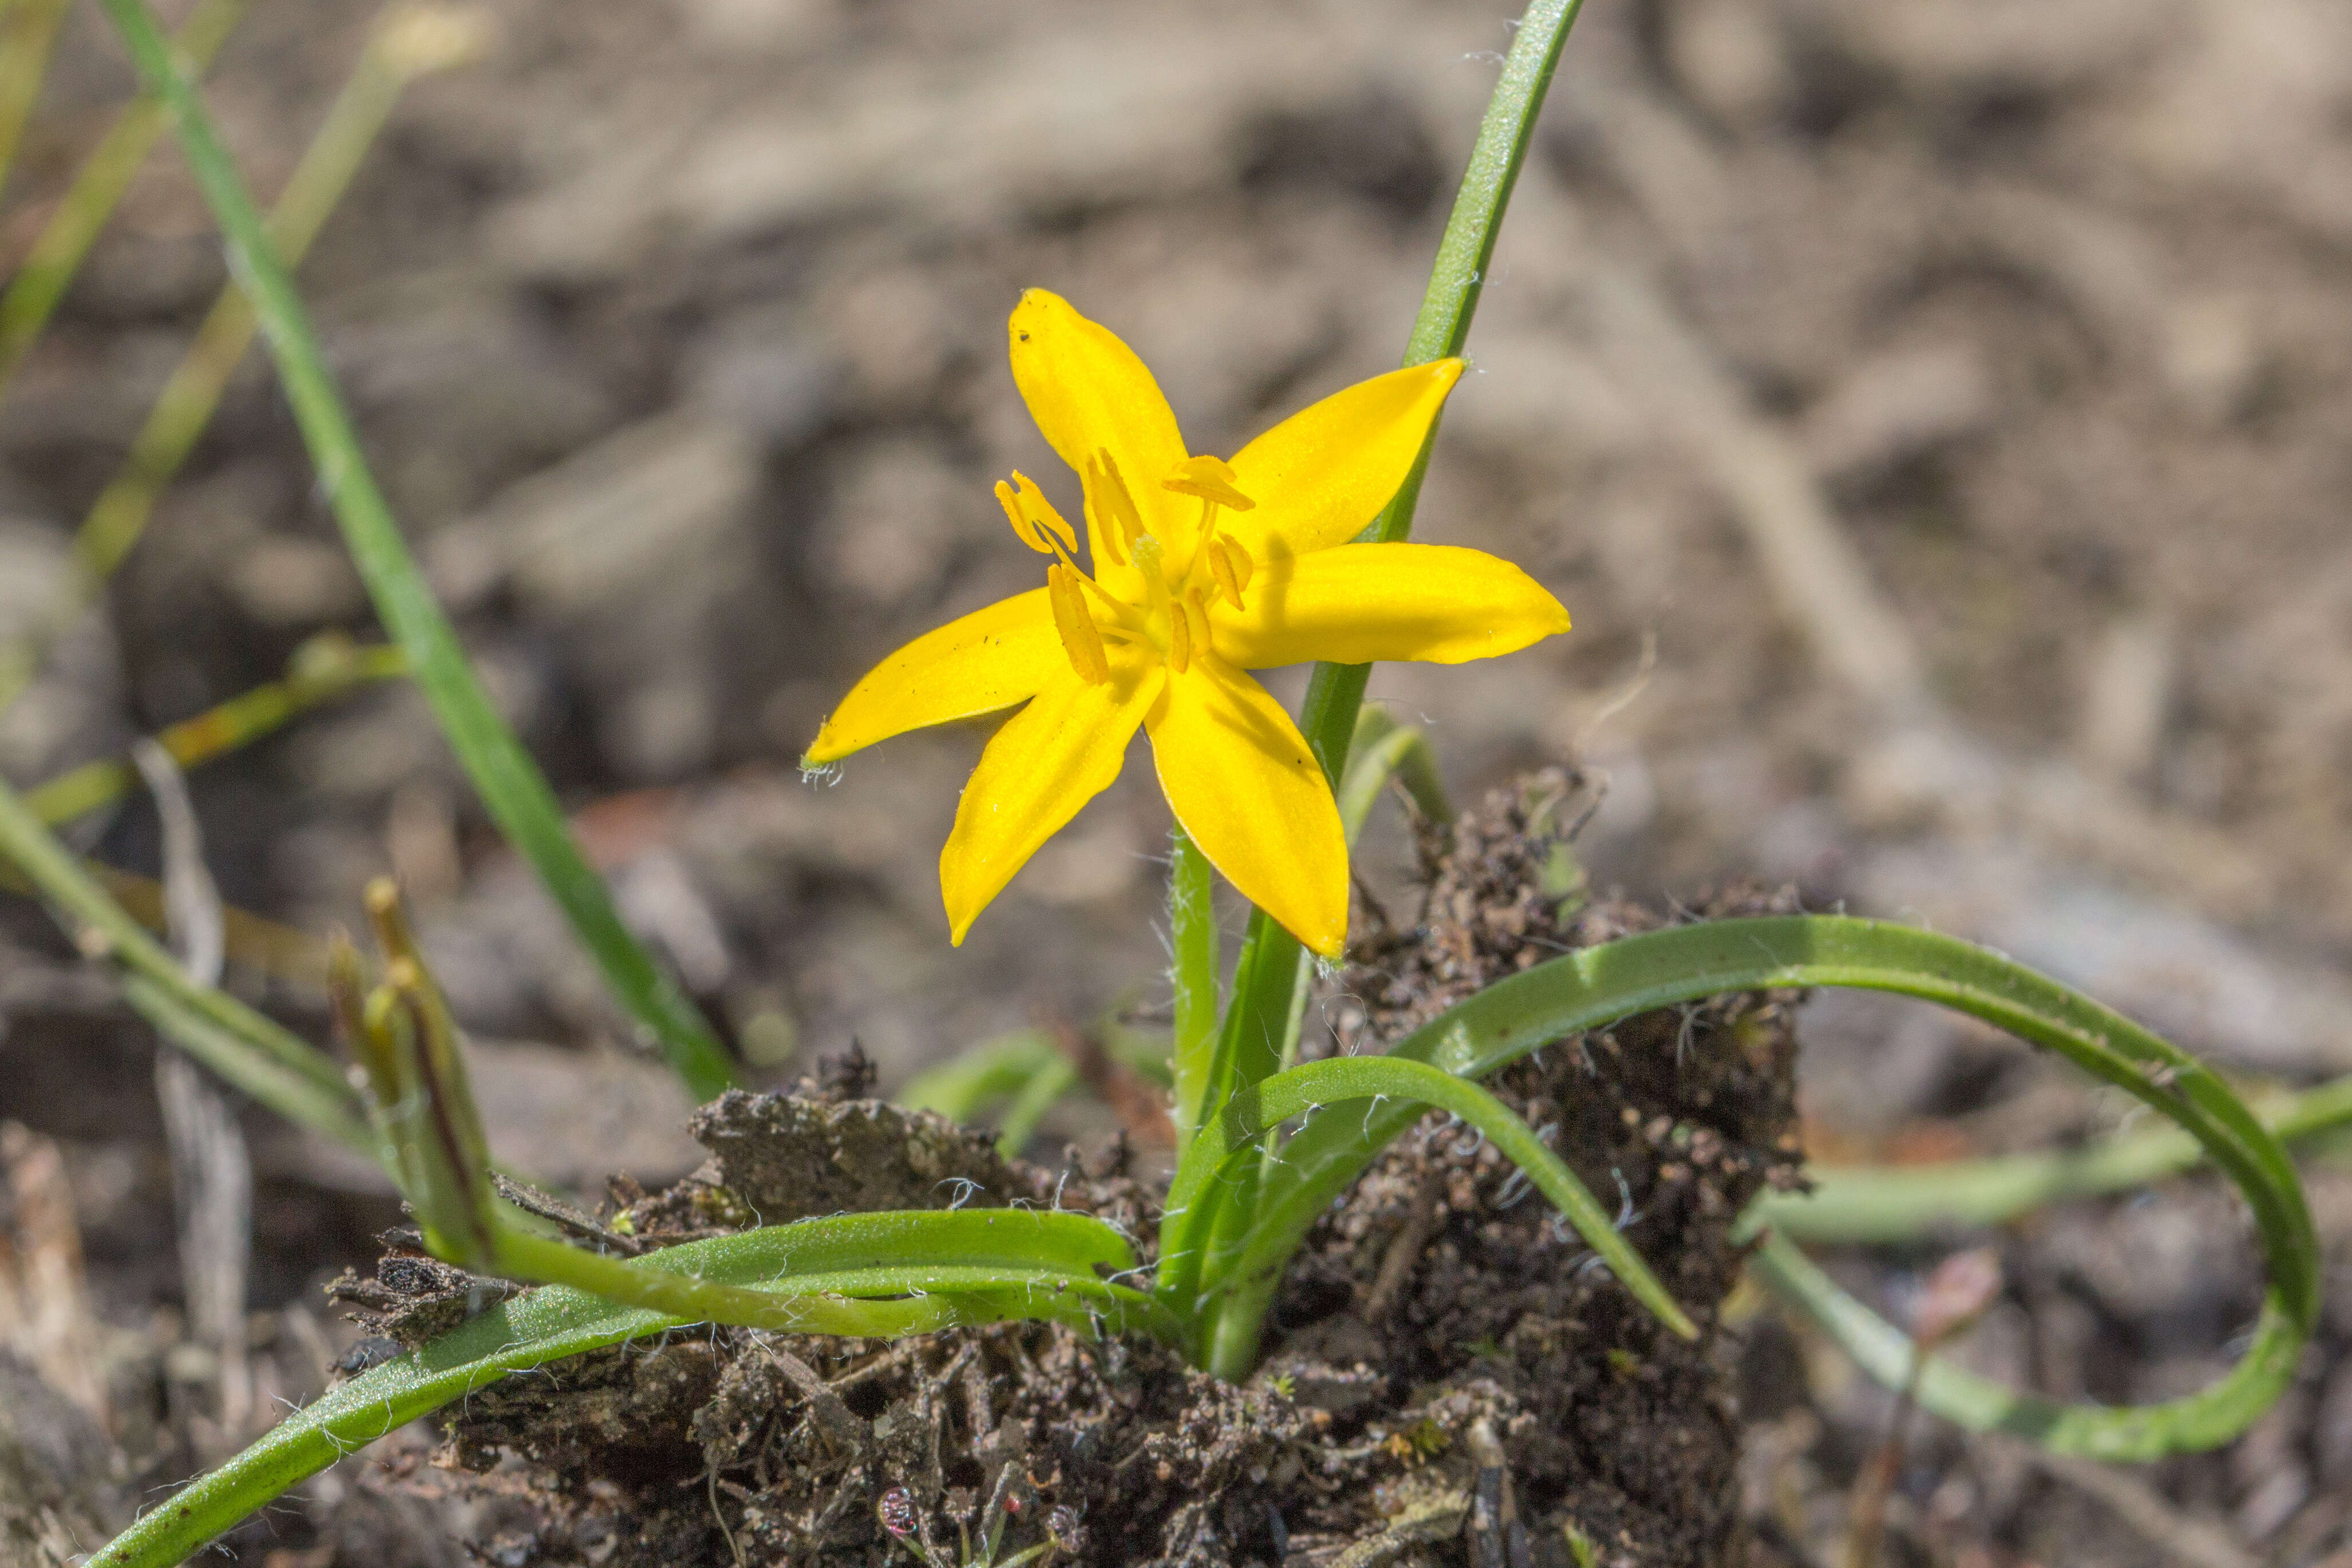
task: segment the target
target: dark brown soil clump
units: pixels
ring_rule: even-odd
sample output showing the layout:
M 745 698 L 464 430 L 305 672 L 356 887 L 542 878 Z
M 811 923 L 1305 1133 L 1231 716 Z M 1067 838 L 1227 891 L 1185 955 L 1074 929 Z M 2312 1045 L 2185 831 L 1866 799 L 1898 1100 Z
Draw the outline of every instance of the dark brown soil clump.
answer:
M 701 1330 L 592 1355 L 478 1392 L 454 1416 L 449 1454 L 499 1491 L 503 1531 L 481 1547 L 496 1563 L 958 1563 L 1001 1521 L 1000 1558 L 1052 1541 L 1048 1562 L 1105 1565 L 1652 1564 L 1687 1568 L 1735 1561 L 1738 1427 L 1711 1326 L 1738 1270 L 1727 1229 L 1751 1194 L 1793 1169 L 1789 998 L 1748 996 L 1647 1016 L 1552 1046 L 1500 1074 L 1494 1086 L 1601 1193 L 1622 1200 L 1622 1227 L 1709 1334 L 1689 1345 L 1659 1329 L 1489 1144 L 1434 1115 L 1397 1143 L 1313 1233 L 1274 1309 L 1265 1366 L 1245 1386 L 1218 1383 L 1148 1342 L 1095 1341 L 1055 1325 L 1004 1325 L 887 1344 Z M 1063 1174 L 998 1161 L 983 1141 L 938 1120 L 811 1084 L 796 1098 L 730 1095 L 696 1120 L 713 1161 L 680 1187 L 628 1202 L 614 1223 L 646 1243 L 846 1207 L 849 1194 L 901 1206 L 1058 1201 L 1150 1235 L 1156 1186 L 1129 1174 L 1123 1147 Z M 1571 781 L 1553 773 L 1502 793 L 1423 848 L 1431 883 L 1423 923 L 1370 940 L 1326 1007 L 1333 1041 L 1372 1048 L 1490 980 L 1553 954 L 1657 923 L 1641 912 L 1574 894 L 1554 809 Z M 1717 901 L 1707 915 L 1761 912 L 1769 902 L 1746 894 Z

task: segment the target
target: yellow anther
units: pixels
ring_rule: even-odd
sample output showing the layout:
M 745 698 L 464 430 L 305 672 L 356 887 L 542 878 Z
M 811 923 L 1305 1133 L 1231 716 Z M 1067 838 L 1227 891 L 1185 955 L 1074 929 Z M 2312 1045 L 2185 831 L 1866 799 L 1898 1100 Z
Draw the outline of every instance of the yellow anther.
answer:
M 1001 481 L 993 487 L 1014 534 L 1029 548 L 1039 553 L 1066 556 L 1076 548 L 1076 535 L 1032 481 L 1016 470 L 1010 485 Z M 1057 551 L 1054 547 L 1057 539 L 1062 549 Z
M 1169 666 L 1178 674 L 1185 673 L 1189 667 L 1192 651 L 1191 617 L 1180 602 L 1169 618 L 1170 642 L 1167 656 Z
M 1191 648 L 1205 653 L 1211 648 L 1211 632 L 1206 611 L 1198 590 L 1190 590 L 1183 597 L 1181 613 L 1175 619 L 1184 625 Z
M 1073 568 L 1057 562 L 1048 569 L 1049 601 L 1057 631 L 1074 671 L 1089 684 L 1107 685 L 1111 678 L 1105 646 L 1099 632 L 1087 610 L 1079 574 Z
M 1254 560 L 1245 549 L 1229 535 L 1220 535 L 1208 548 L 1209 569 L 1218 586 L 1236 609 L 1244 608 L 1244 594 L 1255 571 Z
M 1135 539 L 1145 531 L 1139 513 L 1108 449 L 1100 449 L 1088 462 L 1085 480 L 1089 519 L 1094 527 L 1098 549 L 1107 548 L 1113 559 L 1124 563 Z
M 1194 497 L 1239 511 L 1253 510 L 1255 503 L 1236 487 L 1237 476 L 1227 464 L 1213 456 L 1198 455 L 1183 459 L 1162 483 L 1164 489 Z

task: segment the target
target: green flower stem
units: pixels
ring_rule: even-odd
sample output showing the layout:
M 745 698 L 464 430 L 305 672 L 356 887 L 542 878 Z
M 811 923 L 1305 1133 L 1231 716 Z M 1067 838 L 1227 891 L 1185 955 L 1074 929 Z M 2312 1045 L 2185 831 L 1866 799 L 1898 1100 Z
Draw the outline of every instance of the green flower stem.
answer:
M 608 891 L 580 853 L 544 777 L 491 704 L 419 570 L 375 482 L 298 295 L 209 119 L 142 0 L 103 0 L 145 80 L 165 101 L 189 163 L 226 238 L 233 274 L 254 306 L 325 493 L 377 608 L 496 823 L 534 870 L 601 967 L 621 1001 L 663 1048 L 689 1092 L 701 1100 L 713 1097 L 734 1081 L 727 1055 L 690 1001 L 620 923 Z
M 1177 1131 L 1179 1161 L 1203 1111 L 1205 1095 L 1217 1072 L 1220 943 L 1213 904 L 1212 867 L 1181 823 L 1172 830 L 1169 894 L 1174 1024 L 1171 1060 L 1175 1083 L 1172 1120 Z
M 698 1321 L 556 1284 L 493 1305 L 449 1333 L 334 1389 L 278 1425 L 254 1445 L 149 1511 L 89 1560 L 89 1568 L 174 1568 L 255 1510 L 364 1445 L 509 1375 Z M 791 1275 L 809 1281 L 821 1272 L 920 1269 L 928 1257 L 948 1269 L 996 1270 L 993 1286 L 883 1301 L 834 1301 L 824 1308 L 853 1335 L 900 1335 L 951 1326 L 1053 1315 L 1087 1328 L 1118 1322 L 1118 1312 L 1090 1312 L 1082 1298 L 1055 1294 L 1055 1274 L 1087 1275 L 1132 1256 L 1110 1228 L 1087 1217 L 999 1210 L 846 1217 L 777 1227 L 679 1246 L 627 1264 L 597 1258 L 589 1267 L 601 1285 L 637 1292 L 646 1275 L 719 1289 L 775 1287 Z M 553 1272 L 579 1268 L 573 1258 L 550 1259 L 540 1248 L 518 1248 L 518 1260 L 546 1262 Z M 1138 1306 L 1119 1295 L 1129 1322 L 1166 1329 L 1147 1301 Z
M 22 692 L 51 640 L 93 602 L 110 577 L 143 535 L 159 498 L 195 448 L 257 329 L 255 307 L 234 281 L 223 288 L 113 477 L 94 503 L 75 537 L 72 585 L 32 637 L 0 661 L 0 707 Z M 286 185 L 266 224 L 269 243 L 287 268 L 297 267 L 346 191 L 406 86 L 419 76 L 462 61 L 470 48 L 467 33 L 428 13 L 397 12 L 377 30 Z
M 1515 34 L 1451 214 L 1402 362 L 1409 367 L 1457 354 L 1465 347 L 1507 204 L 1559 56 L 1583 0 L 1534 0 Z M 1224 1026 L 1226 1054 L 1265 1074 L 1293 1055 L 1294 998 L 1300 988 L 1304 954 L 1295 938 L 1262 912 L 1254 913 L 1244 942 Z M 1333 785 L 1339 783 L 1369 680 L 1370 665 L 1316 664 L 1300 713 L 1301 732 Z M 1363 538 L 1391 543 L 1408 538 L 1436 430 L 1436 423 L 1396 496 Z M 1244 1209 L 1236 1221 L 1246 1228 L 1251 1218 Z
M 5 184 L 26 123 L 38 95 L 59 24 L 68 8 L 68 0 L 7 0 L 0 5 L 0 186 Z
M 163 110 L 155 96 L 148 92 L 126 108 L 90 153 L 0 298 L 0 389 L 4 389 L 47 325 L 96 239 L 113 213 L 163 126 Z M 201 0 L 174 37 L 174 46 L 194 72 L 201 74 L 209 65 L 242 16 L 248 0 Z
M 365 684 L 392 679 L 405 673 L 405 662 L 396 647 L 358 647 L 339 635 L 314 639 L 297 652 L 284 678 L 242 694 L 161 733 L 156 739 L 183 768 L 195 767 L 265 737 L 301 713 Z M 83 765 L 24 793 L 24 802 L 44 823 L 57 827 L 116 801 L 137 787 L 138 776 L 129 762 L 110 758 Z
M 1754 1221 L 1794 1240 L 1830 1243 L 1908 1242 L 1940 1226 L 1994 1226 L 2062 1199 L 2107 1195 L 2141 1187 L 2191 1170 L 2204 1159 L 2204 1149 L 2185 1130 L 2168 1127 L 2111 1138 L 2079 1149 L 1892 1166 L 1808 1167 L 1815 1189 L 1809 1195 L 1767 1193 L 1750 1209 Z M 2339 1131 L 2352 1123 L 2352 1076 L 2252 1110 L 2284 1144 L 2294 1145 Z
M 2284 1387 L 2317 1315 L 2318 1249 L 2300 1184 L 2281 1143 L 2207 1067 L 2126 1018 L 2000 956 L 1953 938 L 1895 925 L 1837 916 L 1790 916 L 1697 924 L 1634 936 L 1569 955 L 1496 983 L 1397 1043 L 1389 1054 L 1480 1078 L 1536 1049 L 1645 1011 L 1727 993 L 1834 986 L 1908 995 L 1969 1014 L 2063 1055 L 2088 1072 L 2122 1088 L 2185 1129 L 2235 1183 L 2252 1208 L 2263 1247 L 2269 1286 L 2250 1351 L 2221 1384 L 2171 1405 L 2128 1410 L 2070 1410 L 2062 1423 L 2029 1402 L 2006 1405 L 1992 1423 L 2073 1454 L 2136 1458 L 2220 1440 L 2254 1419 Z M 1420 1111 L 1361 1102 L 1317 1118 L 1285 1145 L 1285 1159 L 1233 1277 L 1244 1280 L 1282 1267 L 1323 1209 Z M 1937 1411 L 1952 1380 L 1934 1375 L 1921 1382 L 1921 1404 Z M 1223 1281 L 1212 1276 L 1200 1288 L 1212 1294 Z
M 262 1099 L 269 1099 L 262 1085 L 281 1082 L 306 1088 L 300 1105 L 341 1104 L 348 1120 L 338 1121 L 299 1112 L 287 1103 L 273 1103 L 294 1119 L 347 1143 L 359 1129 L 357 1103 L 338 1066 L 330 1058 L 222 990 L 195 984 L 163 948 L 100 887 L 77 858 L 59 842 L 12 788 L 0 780 L 0 858 L 12 862 L 30 881 L 84 953 L 111 958 L 139 982 L 131 998 L 149 1017 L 176 1020 L 184 1015 L 206 1027 L 205 1042 L 193 1051 L 214 1064 L 232 1054 L 251 1061 L 243 1072 L 222 1069 L 223 1074 Z M 362 1132 L 356 1145 L 373 1155 L 374 1140 Z

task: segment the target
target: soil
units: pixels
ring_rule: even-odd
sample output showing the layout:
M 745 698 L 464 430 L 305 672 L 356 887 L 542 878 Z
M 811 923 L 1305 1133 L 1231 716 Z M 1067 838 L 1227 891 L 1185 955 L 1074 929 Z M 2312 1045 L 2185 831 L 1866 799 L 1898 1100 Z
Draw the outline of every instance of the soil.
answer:
M 1093 1339 L 1057 1325 L 1003 1325 L 887 1343 L 716 1332 L 618 1347 L 481 1390 L 448 1422 L 450 1462 L 499 1477 L 503 1527 L 485 1549 L 502 1566 L 586 1561 L 624 1568 L 724 1558 L 811 1564 L 892 1561 L 895 1537 L 940 1564 L 1001 1500 L 1003 1552 L 1052 1540 L 1062 1562 L 1112 1565 L 1570 1564 L 1581 1548 L 1612 1568 L 1712 1568 L 1739 1562 L 1738 1437 L 1719 1314 L 1739 1270 L 1727 1224 L 1766 1182 L 1790 1183 L 1795 1167 L 1791 998 L 1732 997 L 1559 1041 L 1497 1077 L 1497 1092 L 1556 1144 L 1593 1189 L 1622 1198 L 1622 1228 L 1707 1332 L 1695 1345 L 1663 1331 L 1486 1141 L 1433 1114 L 1399 1141 L 1318 1225 L 1285 1280 L 1263 1368 L 1244 1386 L 1216 1381 L 1157 1343 Z M 847 1097 L 861 1074 L 785 1096 L 731 1092 L 697 1114 L 692 1130 L 712 1157 L 688 1181 L 608 1215 L 626 1235 L 654 1245 L 850 1208 L 918 1207 L 1017 1201 L 1101 1214 L 1139 1237 L 1156 1228 L 1158 1183 L 1138 1179 L 1123 1134 L 1069 1174 L 999 1159 L 986 1137 L 880 1101 Z M 1364 997 L 1348 1046 L 1374 1049 L 1488 979 L 1548 955 L 1657 924 L 1634 907 L 1544 890 L 1565 843 L 1556 814 L 1572 782 L 1558 772 L 1531 779 L 1428 841 L 1428 919 L 1360 946 L 1340 986 Z M 379 1263 L 369 1330 L 411 1343 L 467 1298 L 467 1281 L 410 1249 Z M 1748 894 L 1717 900 L 1704 915 L 1759 912 L 1773 903 Z

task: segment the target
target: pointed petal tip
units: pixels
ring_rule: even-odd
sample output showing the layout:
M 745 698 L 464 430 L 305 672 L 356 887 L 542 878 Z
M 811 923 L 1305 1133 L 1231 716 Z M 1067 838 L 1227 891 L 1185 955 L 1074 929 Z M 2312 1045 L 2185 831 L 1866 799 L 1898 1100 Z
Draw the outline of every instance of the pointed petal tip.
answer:
M 1333 964 L 1340 962 L 1344 956 L 1347 933 L 1346 924 L 1343 920 L 1339 925 L 1314 937 L 1299 936 L 1302 946 L 1319 958 Z

